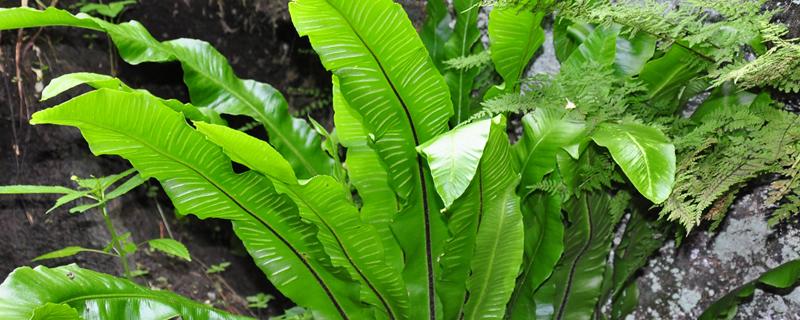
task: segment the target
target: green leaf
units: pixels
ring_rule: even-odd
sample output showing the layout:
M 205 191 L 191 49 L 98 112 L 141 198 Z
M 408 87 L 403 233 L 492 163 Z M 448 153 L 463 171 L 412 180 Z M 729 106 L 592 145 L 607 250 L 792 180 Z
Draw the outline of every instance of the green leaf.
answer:
M 154 239 L 147 241 L 151 249 L 155 250 L 160 251 L 169 255 L 180 258 L 187 261 L 191 261 L 191 257 L 187 248 L 181 243 L 175 240 L 171 239 Z
M 643 69 L 645 65 L 653 56 L 655 52 L 656 42 L 656 38 L 644 32 L 639 32 L 629 38 L 618 36 L 616 46 L 616 55 L 614 64 L 615 74 L 626 77 L 638 75 Z
M 494 229 L 503 227 L 489 222 L 482 226 L 483 217 L 490 215 L 497 215 L 505 198 L 501 195 L 516 184 L 517 170 L 515 164 L 512 160 L 504 118 L 499 117 L 491 121 L 490 134 L 476 173 L 465 193 L 455 201 L 448 210 L 448 226 L 451 236 L 445 243 L 444 252 L 439 261 L 442 270 L 437 279 L 437 294 L 442 301 L 444 319 L 458 319 L 465 315 L 465 301 L 468 297 L 467 282 L 473 270 L 473 257 L 478 244 L 476 241 L 479 228 Z M 496 308 L 495 302 L 502 297 L 493 296 L 473 303 Z M 487 290 L 498 290 L 495 295 L 504 295 L 505 281 Z M 481 243 L 483 259 L 494 253 L 489 252 L 488 243 Z M 483 268 L 483 277 L 501 276 Z M 480 280 L 474 279 L 472 290 L 478 290 Z M 518 239 L 514 239 L 509 243 L 513 244 Z
M 657 204 L 666 200 L 671 192 L 674 183 L 676 166 L 675 149 L 666 136 L 656 128 L 644 125 L 632 123 L 622 124 L 603 123 L 598 125 L 591 137 L 598 145 L 608 148 L 613 158 L 640 193 L 651 201 Z
M 117 198 L 129 192 L 142 184 L 148 180 L 138 174 L 136 174 L 130 178 L 113 190 L 107 193 L 105 197 L 106 201 Z
M 570 119 L 566 112 L 549 108 L 538 108 L 524 116 L 522 120 L 523 130 L 523 135 L 515 149 L 521 168 L 522 179 L 520 183 L 522 190 L 526 190 L 535 184 L 541 182 L 545 175 L 556 169 L 556 155 L 558 151 L 571 145 L 577 144 L 586 136 L 586 124 L 582 121 Z
M 256 263 L 279 290 L 300 305 L 311 308 L 320 316 L 335 318 L 361 314 L 353 284 L 334 275 L 326 266 L 326 258 L 319 243 L 313 240 L 314 232 L 310 226 L 301 222 L 294 205 L 276 191 L 268 179 L 254 172 L 239 174 L 233 172 L 230 161 L 220 149 L 186 123 L 184 117 L 147 95 L 101 89 L 78 97 L 58 106 L 35 113 L 32 120 L 34 124 L 47 123 L 76 126 L 81 130 L 94 154 L 115 154 L 129 160 L 142 176 L 156 178 L 170 197 L 179 213 L 196 215 L 200 218 L 216 218 L 233 220 L 234 230 L 253 257 Z
M 521 273 L 517 280 L 515 290 L 509 303 L 507 317 L 511 319 L 527 319 L 536 314 L 536 304 L 535 294 L 543 283 L 550 277 L 564 249 L 564 226 L 561 220 L 561 197 L 557 195 L 545 194 L 536 194 L 526 199 L 522 206 L 525 227 L 524 256 Z
M 615 63 L 616 56 L 617 40 L 620 30 L 619 26 L 602 26 L 594 29 L 588 36 L 569 56 L 561 65 L 562 69 L 580 70 L 590 67 L 594 68 L 611 66 Z
M 341 0 L 295 0 L 288 5 L 294 25 L 301 36 L 307 36 L 325 67 L 339 78 L 342 96 L 361 118 L 366 129 L 373 138 L 373 147 L 388 170 L 390 181 L 401 201 L 408 204 L 394 221 L 393 228 L 406 257 L 406 266 L 403 275 L 411 296 L 411 305 L 416 306 L 411 318 L 428 318 L 437 311 L 433 280 L 437 271 L 435 260 L 441 253 L 441 244 L 447 235 L 446 227 L 438 211 L 432 188 L 429 190 L 430 180 L 415 147 L 446 131 L 453 109 L 446 83 L 436 68 L 402 7 L 390 0 L 361 1 Z
M 426 2 L 426 18 L 420 33 L 420 37 L 434 63 L 441 72 L 446 66 L 442 63 L 447 59 L 445 56 L 445 44 L 453 33 L 453 29 L 450 26 L 452 19 L 448 11 L 447 2 L 444 0 L 431 0 Z
M 39 266 L 33 269 L 29 267 L 21 267 L 14 270 L 0 286 L 0 319 L 123 319 L 127 318 L 146 319 L 165 319 L 177 317 L 187 319 L 251 319 L 246 317 L 238 316 L 214 309 L 204 304 L 195 302 L 174 293 L 147 289 L 127 280 L 81 268 L 74 264 L 53 268 Z M 71 308 L 79 313 L 70 312 L 67 308 Z
M 577 47 L 591 34 L 594 29 L 593 25 L 586 23 L 576 23 L 562 17 L 556 17 L 553 28 L 553 39 L 557 60 L 562 63 L 567 60 Z
M 332 171 L 333 162 L 321 148 L 321 140 L 312 127 L 304 121 L 290 116 L 286 101 L 280 93 L 269 85 L 252 80 L 245 80 L 237 77 L 225 58 L 207 42 L 190 39 L 178 39 L 164 42 L 160 42 L 153 38 L 143 26 L 135 21 L 119 24 L 113 24 L 81 14 L 74 16 L 65 11 L 50 7 L 43 11 L 24 8 L 0 9 L 0 30 L 13 29 L 28 27 L 59 25 L 81 27 L 108 33 L 123 59 L 130 64 L 137 64 L 145 62 L 180 62 L 184 72 L 184 81 L 188 87 L 192 103 L 200 108 L 210 108 L 220 113 L 250 116 L 265 126 L 270 138 L 270 143 L 287 158 L 301 177 L 309 177 L 319 174 L 326 174 Z
M 60 186 L 50 186 L 28 185 L 12 185 L 10 186 L 0 186 L 0 194 L 70 194 L 75 192 L 75 190 Z
M 44 260 L 61 258 L 68 257 L 75 255 L 82 252 L 93 251 L 98 251 L 93 249 L 89 249 L 77 246 L 70 246 L 44 254 L 32 259 L 32 261 L 39 261 Z
M 697 93 L 692 90 L 687 90 L 690 92 L 684 92 L 687 87 L 705 68 L 702 62 L 697 59 L 693 54 L 683 47 L 678 45 L 673 45 L 662 57 L 647 62 L 638 77 L 647 88 L 647 97 L 653 101 L 673 107 L 676 107 L 685 95 L 687 99 Z M 700 88 L 701 91 L 706 88 Z
M 601 288 L 606 268 L 606 261 L 611 249 L 611 244 L 614 233 L 615 227 L 622 215 L 622 209 L 615 210 L 612 205 L 610 196 L 603 194 L 583 194 L 578 198 L 574 198 L 568 202 L 566 209 L 571 225 L 564 231 L 565 239 L 565 247 L 564 254 L 559 264 L 548 281 L 554 288 L 553 313 L 556 319 L 591 319 L 596 306 L 601 295 Z M 622 203 L 627 204 L 627 199 L 622 199 Z
M 398 270 L 402 270 L 403 260 L 403 254 L 390 227 L 400 209 L 397 197 L 392 189 L 385 165 L 379 157 L 378 153 L 370 146 L 369 136 L 362 123 L 360 117 L 347 103 L 341 93 L 338 83 L 338 78 L 333 77 L 333 97 L 334 121 L 338 136 L 343 146 L 347 148 L 345 160 L 350 181 L 357 191 L 362 203 L 360 210 L 361 219 L 375 227 L 383 242 L 387 262 Z
M 468 56 L 483 50 L 482 44 L 478 42 L 480 35 L 477 24 L 481 0 L 454 0 L 453 6 L 456 22 L 451 36 L 445 45 L 445 56 L 447 60 Z M 455 113 L 452 120 L 453 125 L 463 122 L 471 116 L 472 95 L 473 83 L 480 70 L 479 68 L 470 68 L 466 69 L 449 69 L 443 74 L 448 85 Z
M 63 196 L 59 197 L 51 208 L 46 211 L 47 214 L 58 208 L 66 204 L 78 199 L 89 196 L 91 194 L 91 190 L 85 190 L 81 191 L 77 190 L 73 190 L 72 192 L 68 193 Z
M 541 11 L 533 11 L 527 7 L 532 1 L 521 1 L 519 5 L 500 6 L 494 9 L 489 13 L 488 30 L 492 58 L 496 71 L 503 77 L 505 91 L 513 92 L 520 90 L 519 81 L 533 56 L 544 42 L 544 31 L 541 26 L 541 22 L 545 13 Z
M 334 265 L 342 267 L 348 271 L 353 279 L 362 283 L 362 299 L 382 309 L 389 318 L 401 319 L 407 317 L 409 310 L 408 295 L 399 271 L 391 268 L 385 263 L 380 238 L 374 227 L 361 221 L 355 207 L 348 199 L 342 186 L 330 176 L 318 176 L 299 186 L 296 182 L 287 184 L 275 179 L 274 183 L 278 191 L 289 196 L 299 208 L 300 216 L 315 225 L 318 230 L 317 236 Z M 270 165 L 279 155 L 266 143 L 250 136 L 243 132 L 226 127 L 199 122 L 195 124 L 198 130 L 207 136 L 209 140 L 221 146 L 231 159 L 268 176 L 280 168 Z
M 488 139 L 491 125 L 494 120 L 486 119 L 467 124 L 456 128 L 433 139 L 418 147 L 419 152 L 426 156 L 436 189 L 444 204 L 445 208 L 449 207 L 457 198 L 461 196 L 470 184 L 475 174 Z
M 731 319 L 735 317 L 738 311 L 738 305 L 752 296 L 757 286 L 763 286 L 773 289 L 785 289 L 792 288 L 798 285 L 800 280 L 800 260 L 792 260 L 781 265 L 764 273 L 756 279 L 730 292 L 715 302 L 710 306 L 700 315 L 699 319 L 703 320 L 722 319 Z
M 524 228 L 520 209 L 519 198 L 516 194 L 512 184 L 505 192 L 496 194 L 496 200 L 482 214 L 476 238 L 474 253 L 471 265 L 472 273 L 467 282 L 467 289 L 470 294 L 465 307 L 464 315 L 466 319 L 502 318 L 505 313 L 506 305 L 512 294 L 523 256 Z

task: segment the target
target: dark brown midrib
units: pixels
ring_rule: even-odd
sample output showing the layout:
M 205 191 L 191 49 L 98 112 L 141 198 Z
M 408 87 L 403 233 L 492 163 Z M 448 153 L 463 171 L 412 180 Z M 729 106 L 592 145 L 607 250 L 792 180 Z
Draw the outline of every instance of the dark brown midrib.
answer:
M 594 234 L 594 228 L 592 224 L 592 213 L 587 202 L 585 194 L 582 201 L 586 204 L 587 214 L 587 219 L 589 230 L 589 235 L 587 240 L 584 244 L 576 257 L 573 261 L 568 275 L 567 282 L 557 315 L 554 319 L 559 320 L 563 317 L 565 310 L 565 306 L 568 302 L 569 298 L 569 294 L 571 290 L 578 262 L 579 262 L 588 249 L 592 241 Z
M 428 289 L 428 310 L 430 319 L 435 319 L 436 315 L 435 300 L 435 288 L 432 258 L 430 215 L 430 210 L 427 195 L 427 187 L 426 183 L 424 165 L 420 156 L 415 153 L 417 161 L 419 178 L 421 189 L 421 199 L 423 206 L 423 211 L 425 234 L 425 247 Z M 408 121 L 416 147 L 420 145 L 419 137 L 408 107 L 397 90 L 377 56 L 367 44 L 361 36 L 355 29 L 352 24 L 340 10 L 331 4 L 329 4 L 347 23 L 353 33 L 370 53 L 402 107 Z

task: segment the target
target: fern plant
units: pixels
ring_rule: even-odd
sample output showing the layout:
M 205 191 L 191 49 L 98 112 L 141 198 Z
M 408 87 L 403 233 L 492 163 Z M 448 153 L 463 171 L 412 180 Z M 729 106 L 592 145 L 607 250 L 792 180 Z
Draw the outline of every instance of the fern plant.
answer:
M 464 29 L 438 33 L 422 42 L 401 7 L 388 0 L 295 0 L 288 6 L 297 31 L 310 39 L 324 66 L 332 72 L 335 135 L 289 116 L 284 98 L 269 85 L 236 77 L 223 57 L 205 42 L 185 39 L 158 42 L 136 21 L 117 25 L 52 8 L 42 11 L 20 8 L 0 10 L 0 29 L 54 25 L 73 26 L 108 32 L 123 58 L 130 63 L 178 61 L 182 65 L 192 104 L 158 98 L 145 91 L 133 89 L 114 78 L 91 74 L 66 75 L 53 81 L 45 91 L 50 96 L 84 83 L 98 89 L 35 114 L 30 122 L 78 127 L 95 155 L 118 155 L 128 160 L 143 177 L 158 179 L 180 214 L 231 220 L 235 232 L 266 276 L 282 293 L 320 319 L 390 318 L 395 319 L 525 318 L 549 314 L 556 318 L 591 317 L 606 300 L 617 306 L 631 289 L 631 276 L 654 245 L 616 247 L 620 257 L 613 268 L 607 264 L 613 232 L 628 211 L 630 241 L 658 243 L 643 212 L 628 210 L 631 197 L 626 191 L 612 191 L 612 185 L 630 185 L 654 204 L 668 199 L 675 174 L 675 147 L 659 129 L 613 112 L 600 117 L 568 103 L 541 107 L 525 117 L 525 134 L 516 145 L 509 142 L 505 115 L 474 117 L 474 71 L 470 67 L 441 70 L 446 65 L 429 46 L 450 33 L 442 58 L 449 60 L 482 53 L 474 28 L 476 4 L 457 3 L 456 26 Z M 521 6 L 495 12 L 490 18 L 491 62 L 504 81 L 485 92 L 486 97 L 520 94 L 522 73 L 542 41 L 541 20 L 549 6 Z M 107 312 L 133 307 L 154 316 L 162 305 L 162 296 L 125 282 L 102 290 L 115 296 L 95 295 L 90 288 L 69 291 L 69 297 L 43 295 L 23 308 L 0 307 L 0 315 L 27 317 L 55 308 L 74 317 L 105 317 Z M 610 67 L 615 60 L 616 29 L 607 29 L 588 39 L 567 59 L 568 68 Z M 266 142 L 226 126 L 220 114 L 248 115 L 265 126 L 271 138 Z M 168 314 L 190 318 L 213 317 L 210 311 L 176 298 Z M 24 291 L 29 268 L 14 272 L 2 287 L 7 296 Z M 111 285 L 118 282 L 88 271 L 70 272 L 81 280 L 102 279 Z M 564 184 L 559 192 L 536 189 L 547 181 Z M 68 273 L 41 287 L 42 292 L 71 278 Z M 231 161 L 250 168 L 246 173 L 234 173 Z M 101 310 L 81 307 L 85 301 L 107 306 Z M 339 163 L 339 144 L 347 149 L 343 164 Z M 561 220 L 565 211 L 568 227 Z

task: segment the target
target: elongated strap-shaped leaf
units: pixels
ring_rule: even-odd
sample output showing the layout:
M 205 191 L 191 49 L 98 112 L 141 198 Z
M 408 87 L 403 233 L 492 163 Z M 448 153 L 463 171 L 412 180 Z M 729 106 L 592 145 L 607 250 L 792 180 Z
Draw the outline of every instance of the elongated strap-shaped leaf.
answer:
M 465 319 L 500 319 L 505 315 L 506 305 L 512 294 L 523 257 L 524 227 L 520 210 L 519 198 L 515 192 L 515 186 L 511 185 L 505 192 L 499 193 L 489 207 L 482 215 L 476 238 L 475 248 L 472 263 L 472 273 L 467 283 L 467 289 L 470 294 L 466 304 L 464 313 Z
M 334 264 L 348 270 L 353 278 L 362 283 L 365 300 L 375 305 L 391 319 L 405 319 L 408 315 L 408 294 L 399 271 L 391 268 L 386 264 L 380 239 L 373 226 L 362 222 L 354 205 L 348 200 L 342 187 L 336 180 L 329 176 L 318 176 L 299 186 L 296 181 L 288 183 L 275 179 L 276 189 L 288 195 L 298 206 L 301 217 L 315 225 L 318 230 L 317 236 Z M 278 172 L 291 169 L 284 165 L 285 161 L 270 145 L 245 133 L 228 127 L 197 122 L 196 127 L 214 143 L 221 146 L 232 159 L 268 176 L 290 174 Z
M 616 47 L 616 55 L 614 65 L 616 75 L 624 76 L 633 76 L 637 75 L 641 72 L 645 65 L 653 56 L 655 52 L 656 42 L 656 37 L 643 32 L 639 32 L 631 37 L 618 36 Z
M 151 95 L 147 90 L 141 89 L 134 89 L 128 86 L 119 79 L 106 75 L 91 73 L 82 72 L 66 74 L 53 79 L 42 91 L 42 101 L 47 100 L 70 89 L 80 85 L 85 84 L 97 89 L 103 88 L 116 90 L 124 92 L 139 92 Z M 202 121 L 223 124 L 226 122 L 219 117 L 219 113 L 207 107 L 199 108 L 187 103 L 186 104 L 174 99 L 164 99 L 158 98 L 162 103 L 176 111 L 181 112 L 189 119 L 196 121 Z
M 647 86 L 647 96 L 657 105 L 662 104 L 677 107 L 681 101 L 693 96 L 700 92 L 692 92 L 705 90 L 708 86 L 702 86 L 696 90 L 687 90 L 692 88 L 688 86 L 691 82 L 691 80 L 697 78 L 705 68 L 704 62 L 700 60 L 692 53 L 683 47 L 674 44 L 664 55 L 659 58 L 650 61 L 646 63 L 639 75 L 639 79 Z
M 445 56 L 448 60 L 468 56 L 483 50 L 482 44 L 477 43 L 480 35 L 477 25 L 477 19 L 481 8 L 479 0 L 454 0 L 453 5 L 456 21 L 452 35 L 445 46 Z M 471 116 L 473 81 L 480 71 L 476 66 L 471 68 L 448 70 L 444 75 L 449 88 L 455 114 L 452 123 L 457 124 L 463 122 Z
M 122 58 L 129 63 L 179 61 L 184 71 L 184 81 L 188 88 L 193 104 L 199 107 L 209 107 L 221 113 L 244 115 L 250 116 L 264 125 L 269 135 L 270 141 L 290 162 L 301 177 L 309 177 L 318 174 L 329 174 L 332 170 L 332 161 L 321 149 L 321 139 L 307 122 L 290 116 L 283 96 L 269 85 L 250 80 L 239 79 L 235 74 L 225 58 L 207 42 L 189 39 L 183 39 L 161 42 L 152 37 L 142 25 L 135 21 L 119 24 L 114 24 L 82 14 L 74 16 L 65 11 L 50 7 L 43 11 L 23 8 L 0 9 L 0 30 L 42 26 L 70 26 L 86 28 L 108 33 L 116 46 Z
M 513 186 L 516 181 L 517 169 L 511 157 L 508 138 L 505 132 L 505 119 L 500 117 L 488 120 L 491 124 L 490 133 L 477 170 L 466 191 L 453 204 L 449 211 L 448 226 L 451 236 L 447 241 L 441 261 L 442 271 L 439 277 L 437 291 L 442 301 L 444 319 L 458 319 L 464 316 L 467 293 L 467 281 L 470 277 L 474 252 L 477 244 L 476 239 L 482 218 L 487 214 L 497 214 L 500 199 L 508 187 Z M 498 225 L 487 224 L 486 229 L 498 228 Z M 476 290 L 481 281 L 476 280 L 475 286 L 470 289 Z M 492 285 L 504 285 L 501 283 L 492 283 Z M 487 288 L 492 291 L 498 288 Z M 491 294 L 502 294 L 502 291 Z M 484 276 L 494 276 L 485 273 Z M 486 306 L 491 304 L 486 301 Z
M 557 195 L 545 194 L 536 194 L 525 199 L 522 209 L 525 227 L 525 253 L 521 273 L 517 280 L 515 290 L 509 303 L 507 313 L 508 318 L 521 320 L 527 319 L 536 314 L 535 294 L 544 281 L 551 275 L 564 249 L 564 226 L 561 220 L 561 197 Z
M 344 281 L 330 271 L 320 244 L 314 240 L 315 229 L 301 221 L 296 208 L 287 197 L 278 194 L 268 179 L 254 172 L 235 174 L 232 170 L 230 161 L 219 148 L 189 126 L 181 114 L 175 112 L 148 95 L 100 89 L 80 96 L 56 107 L 35 113 L 32 120 L 34 124 L 50 123 L 78 127 L 96 155 L 118 155 L 129 160 L 142 176 L 157 178 L 179 212 L 196 214 L 200 219 L 209 217 L 234 220 L 234 229 L 259 266 L 278 289 L 298 304 L 310 308 L 321 318 L 341 318 L 358 317 L 362 310 L 357 298 L 357 287 L 354 282 Z
M 11 185 L 9 186 L 0 186 L 0 194 L 69 194 L 75 192 L 75 190 L 61 186 L 51 186 L 29 185 Z
M 792 260 L 781 265 L 764 273 L 756 279 L 730 292 L 715 302 L 710 306 L 700 315 L 699 319 L 704 320 L 727 319 L 733 319 L 736 315 L 738 311 L 738 305 L 755 293 L 756 286 L 760 285 L 776 289 L 786 289 L 796 287 L 800 281 L 800 260 Z
M 456 128 L 433 139 L 418 147 L 419 151 L 427 158 L 436 189 L 446 208 L 450 206 L 457 198 L 461 196 L 470 184 L 475 174 L 488 139 L 493 119 L 484 119 Z
M 452 18 L 448 12 L 447 3 L 445 0 L 432 0 L 427 2 L 426 7 L 426 18 L 424 24 L 420 33 L 420 37 L 425 45 L 434 63 L 440 71 L 443 71 L 445 66 L 444 61 L 446 60 L 445 53 L 445 44 L 454 32 L 450 25 Z
M 544 31 L 540 25 L 545 12 L 532 11 L 531 6 L 540 0 L 524 0 L 517 6 L 509 5 L 496 8 L 491 11 L 489 17 L 488 30 L 491 47 L 491 56 L 496 70 L 501 76 L 505 82 L 505 88 L 509 91 L 519 91 L 518 83 L 525 70 L 536 51 L 540 48 L 544 41 Z
M 528 188 L 541 181 L 544 176 L 556 169 L 556 154 L 561 149 L 577 143 L 586 135 L 586 124 L 582 121 L 569 119 L 564 111 L 547 108 L 538 108 L 523 117 L 523 124 L 524 134 L 515 148 L 521 168 L 522 179 L 520 183 L 523 192 L 528 192 Z
M 362 220 L 374 226 L 382 239 L 386 258 L 388 263 L 398 270 L 402 270 L 403 258 L 402 252 L 390 228 L 395 217 L 400 211 L 398 200 L 389 183 L 387 169 L 377 153 L 370 145 L 368 134 L 363 125 L 358 114 L 348 105 L 341 93 L 338 83 L 338 78 L 333 77 L 333 86 L 332 93 L 333 97 L 334 121 L 338 136 L 341 143 L 347 150 L 345 161 L 350 181 L 355 187 L 362 202 L 360 214 Z
M 667 199 L 671 192 L 674 183 L 676 166 L 675 149 L 667 137 L 656 128 L 634 123 L 620 124 L 604 123 L 597 126 L 592 138 L 598 145 L 608 148 L 613 158 L 640 193 L 648 199 L 655 203 L 661 203 Z
M 565 231 L 565 247 L 564 254 L 559 264 L 548 282 L 554 285 L 553 315 L 555 319 L 592 319 L 596 305 L 600 297 L 607 257 L 611 249 L 611 243 L 614 233 L 614 229 L 621 216 L 621 210 L 612 210 L 610 196 L 603 194 L 584 195 L 577 198 L 573 198 L 566 207 L 571 224 Z
M 389 0 L 298 0 L 290 3 L 289 8 L 293 22 L 300 35 L 307 35 L 325 67 L 338 77 L 342 95 L 361 118 L 366 129 L 375 137 L 373 146 L 388 169 L 390 178 L 398 196 L 408 204 L 398 216 L 394 225 L 403 230 L 394 229 L 406 257 L 405 281 L 411 293 L 411 304 L 417 306 L 427 305 L 426 310 L 415 309 L 418 313 L 411 318 L 433 318 L 436 314 L 435 289 L 435 259 L 439 254 L 447 231 L 429 191 L 429 178 L 423 166 L 421 157 L 416 154 L 415 147 L 447 130 L 447 122 L 453 112 L 448 90 L 443 77 L 439 74 L 401 6 Z
M 247 317 L 233 315 L 170 292 L 147 289 L 127 280 L 81 268 L 74 264 L 53 268 L 39 266 L 35 268 L 21 267 L 14 270 L 0 286 L 0 319 L 21 319 L 44 320 L 49 319 L 68 320 L 91 319 L 170 319 L 174 318 L 193 319 L 252 319 Z

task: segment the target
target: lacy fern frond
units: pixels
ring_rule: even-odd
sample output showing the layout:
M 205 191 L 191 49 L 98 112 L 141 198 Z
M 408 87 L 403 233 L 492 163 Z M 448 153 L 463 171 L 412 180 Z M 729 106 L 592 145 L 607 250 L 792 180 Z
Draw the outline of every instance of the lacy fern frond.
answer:
M 475 68 L 481 68 L 485 67 L 491 63 L 491 56 L 489 50 L 484 50 L 482 52 L 466 56 L 461 56 L 444 61 L 448 68 L 459 70 L 465 70 Z

